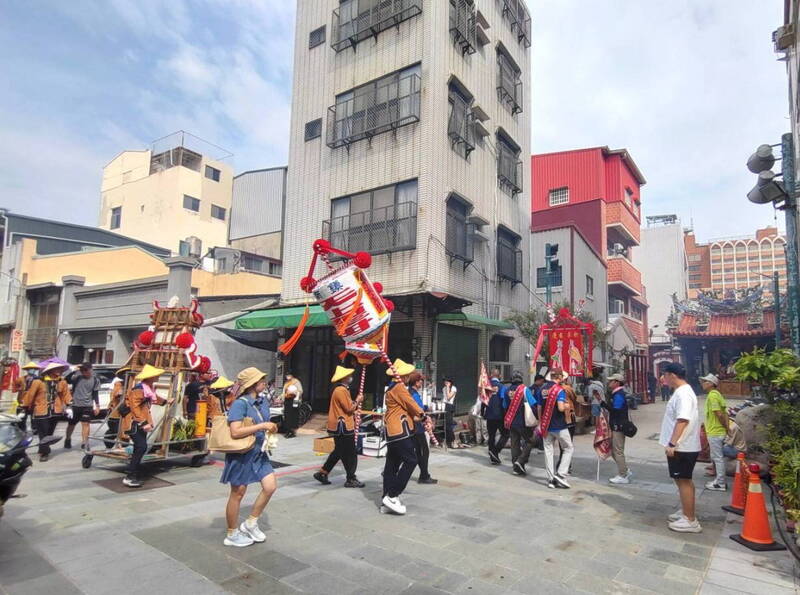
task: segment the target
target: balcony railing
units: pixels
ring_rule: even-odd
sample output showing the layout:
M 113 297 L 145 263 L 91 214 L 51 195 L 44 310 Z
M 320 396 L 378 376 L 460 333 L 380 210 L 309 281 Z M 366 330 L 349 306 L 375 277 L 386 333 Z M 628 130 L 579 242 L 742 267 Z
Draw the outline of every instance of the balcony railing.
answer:
M 511 31 L 517 35 L 518 42 L 522 42 L 526 48 L 531 47 L 531 19 L 527 9 L 523 0 L 503 0 L 503 16 L 508 19 Z
M 406 250 L 416 249 L 417 205 L 414 201 L 398 204 L 334 218 L 323 222 L 322 236 L 334 245 L 350 252 L 366 251 L 376 255 Z
M 58 329 L 54 327 L 46 327 L 42 328 L 29 329 L 26 333 L 24 341 L 26 351 L 35 356 L 49 356 L 55 354 L 56 341 L 58 334 Z
M 520 78 L 520 74 L 507 60 L 502 57 L 498 57 L 498 73 L 497 88 L 499 100 L 506 105 L 513 115 L 522 112 L 522 103 L 523 99 L 522 84 Z
M 332 14 L 331 39 L 331 45 L 336 52 L 352 47 L 354 51 L 359 43 L 407 20 L 422 13 L 422 0 L 344 0 Z
M 500 242 L 497 245 L 497 258 L 498 276 L 501 280 L 503 279 L 511 281 L 512 286 L 522 281 L 522 250 Z
M 465 158 L 475 149 L 473 117 L 469 108 L 469 104 L 456 93 L 451 93 L 450 97 L 451 105 L 450 116 L 448 122 L 448 135 L 454 149 L 458 149 Z
M 375 87 L 374 91 L 365 95 L 359 95 L 328 108 L 327 135 L 327 145 L 332 148 L 347 146 L 354 142 L 418 122 L 420 118 L 420 98 L 421 80 L 419 75 L 414 74 L 403 77 L 398 80 L 389 80 Z
M 462 54 L 472 54 L 476 52 L 477 45 L 475 9 L 473 2 L 466 0 L 450 0 L 450 32 L 457 47 L 461 50 Z
M 522 190 L 522 163 L 517 154 L 507 147 L 502 143 L 498 142 L 497 168 L 498 181 L 501 187 L 513 195 L 519 194 Z

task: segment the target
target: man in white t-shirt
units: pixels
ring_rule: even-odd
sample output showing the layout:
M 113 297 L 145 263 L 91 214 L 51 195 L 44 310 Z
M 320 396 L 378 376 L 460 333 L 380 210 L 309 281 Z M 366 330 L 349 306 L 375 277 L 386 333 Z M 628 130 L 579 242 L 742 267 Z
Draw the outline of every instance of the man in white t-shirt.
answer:
M 665 449 L 670 477 L 674 480 L 678 488 L 682 508 L 670 516 L 669 529 L 679 532 L 698 533 L 703 531 L 695 515 L 695 488 L 692 477 L 694 467 L 701 448 L 700 435 L 700 424 L 696 394 L 686 380 L 686 371 L 683 365 L 673 362 L 664 367 L 664 379 L 673 391 L 665 411 L 660 434 L 660 443 Z

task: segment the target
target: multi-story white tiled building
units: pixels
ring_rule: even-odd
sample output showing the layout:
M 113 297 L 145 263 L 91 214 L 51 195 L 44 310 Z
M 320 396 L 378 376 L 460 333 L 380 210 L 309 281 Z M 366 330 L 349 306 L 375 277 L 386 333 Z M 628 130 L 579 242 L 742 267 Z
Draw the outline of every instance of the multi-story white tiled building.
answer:
M 432 377 L 453 376 L 459 388 L 459 409 L 464 410 L 474 402 L 479 360 L 525 370 L 530 346 L 502 319 L 513 311 L 529 309 L 530 175 L 530 16 L 523 0 L 298 0 L 285 226 L 283 303 L 301 304 L 308 299 L 298 284 L 307 271 L 313 239 L 324 236 L 336 246 L 350 251 L 367 250 L 374 255 L 369 277 L 382 283 L 385 295 L 396 303 L 390 334 L 390 356 L 408 358 Z M 319 409 L 327 398 L 327 380 L 341 346 L 330 327 L 309 328 L 288 363 L 316 392 L 314 402 Z M 374 365 L 367 382 L 367 394 L 378 394 L 385 380 Z

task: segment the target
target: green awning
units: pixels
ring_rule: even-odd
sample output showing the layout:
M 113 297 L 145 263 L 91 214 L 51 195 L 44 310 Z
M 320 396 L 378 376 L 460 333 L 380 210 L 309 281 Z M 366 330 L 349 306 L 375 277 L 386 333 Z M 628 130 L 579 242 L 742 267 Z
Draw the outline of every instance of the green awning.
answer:
M 235 329 L 294 328 L 298 326 L 305 310 L 305 306 L 294 306 L 280 308 L 257 310 L 244 315 L 235 320 Z M 319 305 L 312 305 L 310 309 L 310 315 L 306 325 L 310 327 L 330 326 L 330 320 L 328 316 Z
M 469 322 L 483 326 L 505 329 L 513 329 L 514 325 L 506 321 L 493 319 L 469 313 L 458 312 L 456 313 L 443 313 L 437 315 L 437 321 L 446 322 L 455 322 L 453 321 Z

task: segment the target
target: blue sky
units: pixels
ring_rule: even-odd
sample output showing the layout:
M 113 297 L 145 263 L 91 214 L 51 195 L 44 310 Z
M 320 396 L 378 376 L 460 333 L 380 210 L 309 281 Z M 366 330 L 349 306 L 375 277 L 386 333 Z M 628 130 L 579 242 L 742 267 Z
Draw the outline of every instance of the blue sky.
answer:
M 3 4 L 0 49 L 6 57 L 0 68 L 4 84 L 0 90 L 0 176 L 7 191 L 0 205 L 20 212 L 88 224 L 96 224 L 102 166 L 123 149 L 139 149 L 180 128 L 230 150 L 235 171 L 286 164 L 295 4 L 292 0 L 79 0 L 38 2 L 7 2 Z M 761 142 L 776 142 L 789 125 L 785 67 L 772 51 L 771 33 L 783 20 L 780 0 L 672 0 L 668 2 L 625 0 L 529 0 L 533 21 L 533 151 L 540 152 L 598 145 L 628 148 L 649 182 L 643 191 L 644 214 L 678 213 L 687 225 L 691 216 L 699 238 L 745 234 L 774 220 L 770 207 L 750 205 L 744 196 L 755 181 L 743 165 L 749 153 Z

